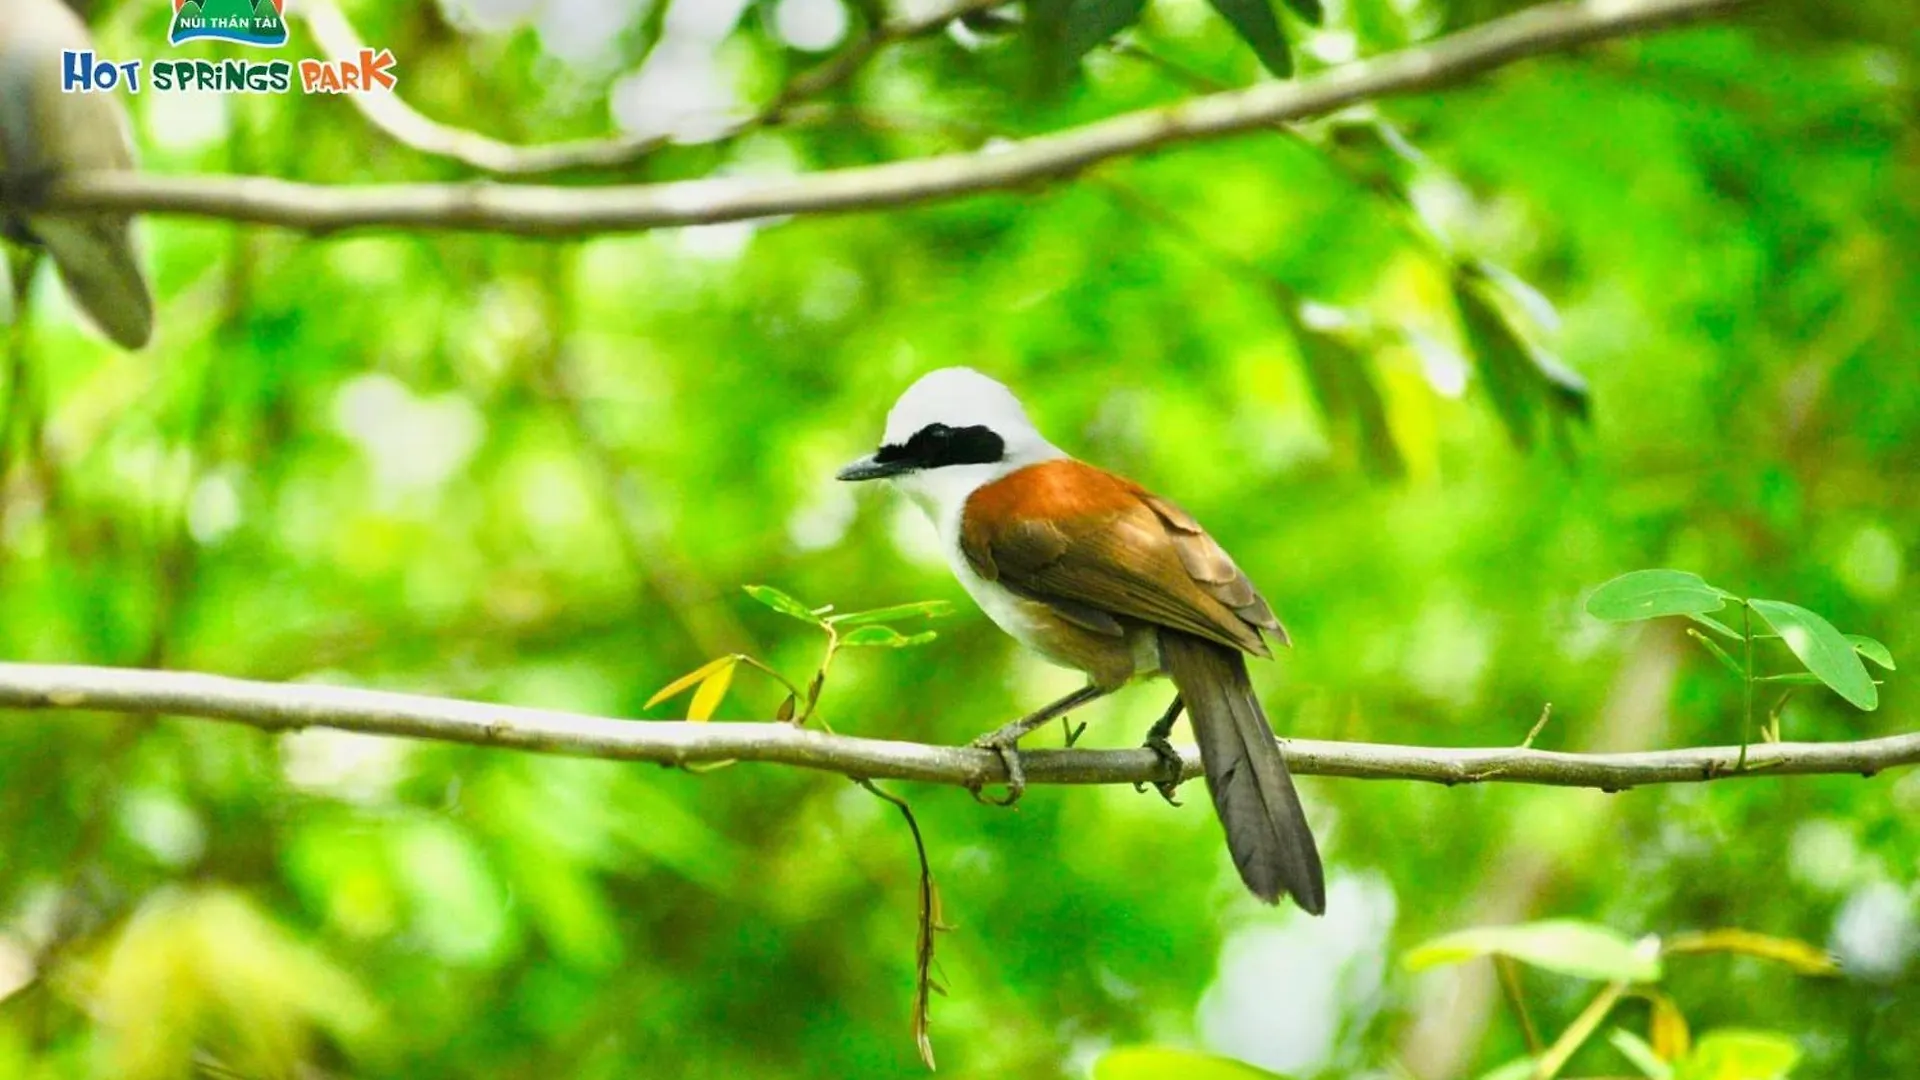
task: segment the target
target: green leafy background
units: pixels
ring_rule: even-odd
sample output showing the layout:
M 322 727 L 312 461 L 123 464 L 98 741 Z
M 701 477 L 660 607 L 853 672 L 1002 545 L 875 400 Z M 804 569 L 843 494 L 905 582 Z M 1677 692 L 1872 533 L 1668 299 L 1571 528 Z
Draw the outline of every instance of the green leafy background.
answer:
M 1920 659 L 1920 140 L 1920 28 L 1909 0 L 1770 4 L 1732 21 L 1515 65 L 1488 78 L 1325 125 L 1173 150 L 1062 185 L 895 212 L 558 242 L 383 232 L 320 238 L 171 218 L 148 223 L 163 329 L 149 352 L 120 355 L 79 330 L 49 277 L 8 363 L 0 538 L 0 650 L 8 659 L 165 667 L 346 683 L 666 721 L 686 699 L 642 710 L 655 690 L 717 655 L 747 651 L 805 679 L 820 641 L 740 591 L 755 581 L 846 610 L 948 598 L 958 609 L 920 649 L 853 649 L 837 660 L 817 715 L 843 733 L 957 743 L 1072 687 L 1073 677 L 1020 654 L 964 600 L 915 511 L 830 477 L 875 441 L 892 398 L 921 371 L 964 362 L 1008 380 L 1055 442 L 1179 499 L 1232 551 L 1287 623 L 1297 646 L 1254 673 L 1279 731 L 1307 737 L 1457 746 L 1518 744 L 1550 701 L 1544 749 L 1646 749 L 1737 740 L 1741 687 L 1672 620 L 1616 628 L 1583 612 L 1592 586 L 1639 567 L 1683 567 L 1742 595 L 1784 599 Z M 922 1074 L 910 1034 L 916 863 L 898 814 L 837 776 L 745 765 L 706 774 L 173 719 L 0 714 L 0 1075 L 282 1075 L 295 1059 L 335 1076 L 828 1077 Z M 1108 1047 L 1136 1046 L 1100 1076 L 1168 1075 L 1195 1048 L 1303 1077 L 1475 1075 L 1528 1053 L 1484 962 L 1411 973 L 1396 957 L 1427 938 L 1481 924 L 1576 917 L 1628 936 L 1736 926 L 1834 947 L 1848 972 L 1817 981 L 1748 957 L 1669 960 L 1665 988 L 1697 1029 L 1764 1029 L 1793 1040 L 1806 1076 L 1920 1075 L 1915 969 L 1920 773 L 1594 791 L 1302 780 L 1331 875 L 1324 922 L 1243 895 L 1201 794 L 1177 810 L 1129 789 L 1036 788 L 1010 813 L 951 789 L 900 785 L 924 825 L 946 915 L 932 1030 L 944 1073 L 989 1077 L 1084 1075 Z M 629 182 L 840 167 L 1040 132 L 1193 94 L 1167 66 L 1097 46 L 1058 86 L 1039 80 L 1031 33 L 934 36 L 888 50 L 836 97 L 874 113 L 665 149 L 616 174 Z M 634 78 L 693 15 L 560 3 L 350 4 L 360 34 L 399 57 L 400 93 L 428 115 L 514 141 L 595 136 L 694 77 Z M 250 172 L 335 184 L 469 176 L 392 144 L 339 98 L 142 96 L 132 102 L 146 166 L 163 174 Z M 1318 31 L 1280 11 L 1302 73 L 1498 16 L 1508 3 L 1349 0 Z M 1225 86 L 1272 77 L 1208 5 L 1153 0 L 1128 40 Z M 701 38 L 718 83 L 756 101 L 819 57 L 783 45 L 802 0 L 781 0 Z M 1916 698 L 1901 674 L 1880 669 L 1878 712 L 1802 687 L 1780 713 L 1787 739 L 1850 739 L 1914 728 Z M 146 3 L 99 3 L 94 16 L 108 57 L 162 57 L 165 13 Z M 1088 709 L 1085 746 L 1133 746 L 1166 701 L 1150 687 Z M 1535 1017 L 1564 1027 L 1592 992 L 1573 978 L 1527 972 Z M 716 720 L 770 719 L 787 691 L 742 669 Z M 1626 1052 L 1595 1038 L 1569 1075 L 1628 1074 Z M 314 52 L 297 19 L 288 56 Z

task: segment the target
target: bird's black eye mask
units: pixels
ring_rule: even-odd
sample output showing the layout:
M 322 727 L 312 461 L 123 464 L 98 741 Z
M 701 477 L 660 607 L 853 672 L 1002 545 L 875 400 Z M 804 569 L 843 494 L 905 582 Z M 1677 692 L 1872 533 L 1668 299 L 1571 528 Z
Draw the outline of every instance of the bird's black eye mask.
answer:
M 874 463 L 893 467 L 898 471 L 930 469 L 950 465 L 993 463 L 1002 460 L 1005 448 L 1003 439 L 985 425 L 956 428 L 937 423 L 922 428 L 904 444 L 891 444 L 880 447 L 873 457 Z

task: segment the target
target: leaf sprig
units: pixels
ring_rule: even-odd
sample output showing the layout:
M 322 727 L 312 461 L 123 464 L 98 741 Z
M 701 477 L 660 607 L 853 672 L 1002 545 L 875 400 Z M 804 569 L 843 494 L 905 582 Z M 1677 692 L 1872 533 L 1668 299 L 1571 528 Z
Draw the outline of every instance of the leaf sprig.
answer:
M 1520 996 L 1517 970 L 1507 982 L 1509 1000 L 1529 1034 L 1530 1054 L 1483 1075 L 1479 1080 L 1553 1080 L 1624 999 L 1641 998 L 1650 1004 L 1646 1036 L 1619 1026 L 1608 1032 L 1607 1041 L 1643 1075 L 1654 1080 L 1781 1080 L 1802 1057 L 1794 1040 L 1779 1032 L 1717 1027 L 1695 1040 L 1679 1005 L 1659 985 L 1666 976 L 1666 959 L 1714 953 L 1748 956 L 1780 963 L 1802 976 L 1833 976 L 1840 970 L 1830 955 L 1807 942 L 1736 929 L 1721 929 L 1634 940 L 1607 927 L 1576 920 L 1559 919 L 1518 925 L 1480 927 L 1446 934 L 1404 953 L 1402 963 L 1409 971 L 1485 958 L 1607 984 L 1550 1045 L 1535 1045 L 1531 1019 Z
M 915 602 L 862 611 L 834 614 L 832 604 L 815 608 L 774 587 L 758 584 L 742 586 L 747 595 L 770 609 L 822 630 L 827 640 L 822 658 L 804 690 L 770 665 L 750 655 L 737 653 L 721 656 L 670 682 L 645 703 L 648 709 L 692 689 L 694 693 L 685 718 L 693 723 L 709 721 L 730 688 L 737 668 L 743 664 L 767 674 L 790 692 L 778 710 L 777 720 L 803 725 L 814 715 L 831 665 L 840 649 L 851 647 L 908 648 L 930 643 L 939 636 L 932 629 L 908 635 L 888 624 L 916 618 L 938 618 L 951 613 L 951 604 L 939 600 Z
M 1714 635 L 1736 643 L 1741 655 L 1738 659 L 1709 634 L 1690 626 L 1686 632 L 1743 682 L 1744 702 L 1741 749 L 1736 769 L 1744 769 L 1753 723 L 1753 699 L 1757 684 L 1825 685 L 1860 710 L 1871 711 L 1879 706 L 1878 683 L 1869 673 L 1862 658 L 1890 672 L 1897 669 L 1888 647 L 1869 636 L 1842 634 L 1831 622 L 1811 610 L 1783 601 L 1744 597 L 1710 584 L 1695 573 L 1669 569 L 1633 571 L 1604 583 L 1587 599 L 1586 610 L 1592 616 L 1609 622 L 1632 622 L 1679 615 Z M 1806 670 L 1761 675 L 1755 659 L 1756 642 L 1779 640 Z M 1771 711 L 1761 733 L 1765 741 L 1780 741 L 1779 714 L 1787 699 L 1784 695 Z M 1731 603 L 1740 607 L 1739 628 L 1711 616 Z
M 832 605 L 813 607 L 770 585 L 743 585 L 744 592 L 767 608 L 818 629 L 825 635 L 825 652 L 804 690 L 772 666 L 748 654 L 736 653 L 718 657 L 667 684 L 646 703 L 647 709 L 690 690 L 694 691 L 685 719 L 697 723 L 709 721 L 727 693 L 739 666 L 747 665 L 779 682 L 788 692 L 777 713 L 776 720 L 803 726 L 815 713 L 832 664 L 842 648 L 910 648 L 937 640 L 936 631 L 902 632 L 893 623 L 941 617 L 951 613 L 952 605 L 945 601 L 923 601 L 835 614 Z M 946 993 L 936 976 L 935 935 L 949 929 L 942 918 L 940 896 L 934 880 L 923 833 L 909 803 L 862 777 L 849 777 L 855 784 L 898 809 L 909 828 L 918 863 L 918 935 L 915 952 L 916 988 L 913 1005 L 912 1032 L 919 1055 L 930 1070 L 936 1065 L 929 1029 L 931 995 Z

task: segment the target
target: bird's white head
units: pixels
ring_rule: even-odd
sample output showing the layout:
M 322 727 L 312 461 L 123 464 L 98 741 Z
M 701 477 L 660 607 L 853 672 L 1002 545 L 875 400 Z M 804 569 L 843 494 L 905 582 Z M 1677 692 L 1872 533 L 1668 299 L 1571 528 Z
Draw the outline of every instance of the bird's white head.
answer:
M 837 475 L 842 481 L 889 479 L 921 506 L 943 531 L 955 524 L 967 497 L 977 488 L 1022 467 L 1066 455 L 1040 435 L 1013 394 L 1004 385 L 970 368 L 956 367 L 932 371 L 909 386 L 890 411 L 882 441 L 875 453 L 845 466 Z

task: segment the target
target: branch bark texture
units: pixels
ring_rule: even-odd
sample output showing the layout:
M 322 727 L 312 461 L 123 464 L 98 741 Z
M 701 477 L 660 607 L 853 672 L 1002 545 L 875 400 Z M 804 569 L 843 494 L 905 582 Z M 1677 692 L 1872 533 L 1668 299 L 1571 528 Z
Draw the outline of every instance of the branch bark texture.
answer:
M 1532 8 L 1423 45 L 1334 68 L 1309 78 L 1205 95 L 1172 106 L 1144 110 L 983 150 L 785 177 L 724 177 L 638 186 L 564 187 L 490 183 L 321 186 L 263 177 L 127 174 L 74 176 L 55 185 L 48 204 L 57 209 L 111 209 L 234 220 L 318 232 L 371 227 L 474 230 L 533 236 L 561 236 L 888 208 L 993 191 L 1019 190 L 1073 175 L 1095 165 L 1188 142 L 1225 137 L 1280 123 L 1322 116 L 1357 102 L 1435 89 L 1522 59 L 1727 11 L 1743 0 L 1569 0 Z
M 776 763 L 862 777 L 976 786 L 1004 780 L 1004 768 L 992 751 L 822 733 L 775 722 L 694 724 L 678 721 L 635 721 L 334 686 L 254 682 L 204 674 L 112 668 L 0 663 L 0 708 L 176 715 L 239 723 L 274 732 L 313 727 L 603 759 L 645 761 L 674 766 L 733 761 Z M 1762 743 L 1750 748 L 1746 770 L 1735 773 L 1736 746 L 1625 753 L 1576 754 L 1515 747 L 1442 748 L 1286 739 L 1289 767 L 1297 774 L 1384 780 L 1415 780 L 1454 784 L 1496 781 L 1617 790 L 1648 784 L 1694 782 L 1723 778 L 1818 774 L 1873 775 L 1885 769 L 1920 764 L 1920 732 L 1842 743 Z M 1162 763 L 1148 750 L 1038 749 L 1021 753 L 1028 783 L 1107 784 L 1164 779 Z M 1197 754 L 1183 757 L 1183 779 L 1201 775 Z

